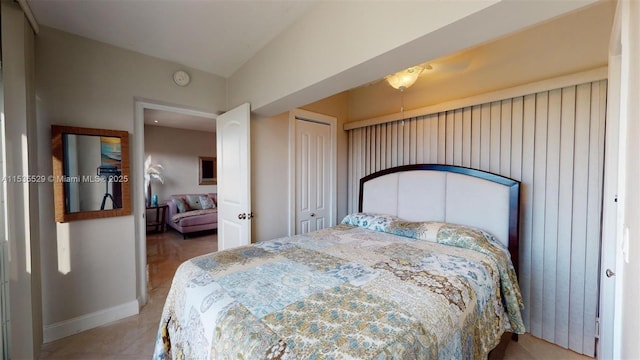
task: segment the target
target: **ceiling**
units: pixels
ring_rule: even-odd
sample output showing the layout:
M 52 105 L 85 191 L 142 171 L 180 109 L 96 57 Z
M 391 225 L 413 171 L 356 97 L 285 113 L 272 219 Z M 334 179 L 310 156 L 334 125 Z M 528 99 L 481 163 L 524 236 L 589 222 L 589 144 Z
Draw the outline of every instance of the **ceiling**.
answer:
M 159 126 L 192 130 L 198 131 L 215 132 L 216 130 L 216 123 L 215 119 L 192 115 L 162 110 L 145 108 L 144 111 L 144 121 L 145 125 L 155 126 Z
M 314 5 L 315 0 L 287 1 L 246 0 L 240 1 L 200 0 L 126 1 L 111 1 L 27 0 L 38 24 L 46 26 L 151 56 L 167 60 L 227 78 Z

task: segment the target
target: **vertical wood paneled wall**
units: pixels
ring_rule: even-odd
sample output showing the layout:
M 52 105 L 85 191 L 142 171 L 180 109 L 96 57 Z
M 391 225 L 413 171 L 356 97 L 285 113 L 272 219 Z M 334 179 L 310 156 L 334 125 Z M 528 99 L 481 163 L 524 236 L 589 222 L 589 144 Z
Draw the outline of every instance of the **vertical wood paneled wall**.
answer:
M 524 317 L 527 330 L 535 336 L 586 355 L 594 356 L 598 294 L 604 139 L 606 100 L 606 80 L 602 80 L 404 120 L 349 130 L 349 212 L 357 211 L 357 197 L 360 178 L 376 171 L 404 164 L 433 163 L 458 165 L 492 172 L 521 181 L 520 284 L 525 303 Z

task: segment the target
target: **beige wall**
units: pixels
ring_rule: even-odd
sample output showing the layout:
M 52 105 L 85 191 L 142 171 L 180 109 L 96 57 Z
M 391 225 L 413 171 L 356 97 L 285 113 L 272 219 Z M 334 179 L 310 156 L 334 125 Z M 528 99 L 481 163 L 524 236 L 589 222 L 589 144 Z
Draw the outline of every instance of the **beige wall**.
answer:
M 52 170 L 50 140 L 50 124 L 114 129 L 134 132 L 134 101 L 139 98 L 215 113 L 225 107 L 225 82 L 222 78 L 189 68 L 192 81 L 188 87 L 179 87 L 173 83 L 172 74 L 181 65 L 117 48 L 48 28 L 42 27 L 36 41 L 36 88 L 38 99 L 38 137 L 39 173 L 50 174 Z M 133 216 L 118 217 L 58 224 L 54 222 L 52 184 L 42 184 L 40 188 L 40 224 L 42 259 L 43 316 L 46 339 L 54 339 L 74 329 L 83 330 L 93 320 L 95 324 L 126 315 L 137 304 L 136 279 L 136 248 Z M 132 199 L 136 198 L 143 190 L 132 188 Z M 131 161 L 132 168 L 143 165 Z
M 284 236 L 288 234 L 289 204 L 288 194 L 289 184 L 289 116 L 287 112 L 273 117 L 254 117 L 251 121 L 251 140 L 252 210 L 256 216 L 252 222 L 252 242 L 271 239 Z M 346 215 L 347 207 L 347 136 L 342 124 L 347 120 L 348 104 L 348 97 L 346 93 L 341 93 L 326 99 L 300 107 L 306 110 L 332 116 L 337 118 L 337 216 L 338 223 Z
M 153 180 L 152 187 L 152 192 L 158 195 L 160 202 L 168 198 L 173 194 L 216 192 L 217 185 L 198 185 L 199 167 L 199 156 L 214 157 L 216 150 L 216 133 L 145 125 L 144 129 L 145 137 L 145 157 L 151 154 L 153 162 L 163 166 L 164 184 Z
M 267 118 L 253 117 L 250 124 L 251 142 L 251 209 L 255 216 L 252 221 L 251 237 L 253 242 L 272 239 L 288 235 L 288 183 L 289 179 L 288 170 L 288 113 L 284 113 L 277 116 Z

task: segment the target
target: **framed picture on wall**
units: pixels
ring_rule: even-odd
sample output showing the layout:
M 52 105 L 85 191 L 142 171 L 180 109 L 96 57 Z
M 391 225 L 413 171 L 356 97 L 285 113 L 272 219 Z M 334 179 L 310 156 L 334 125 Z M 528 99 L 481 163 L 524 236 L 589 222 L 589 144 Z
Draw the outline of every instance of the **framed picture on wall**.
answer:
M 209 157 L 199 156 L 199 185 L 217 185 L 217 168 L 216 157 Z

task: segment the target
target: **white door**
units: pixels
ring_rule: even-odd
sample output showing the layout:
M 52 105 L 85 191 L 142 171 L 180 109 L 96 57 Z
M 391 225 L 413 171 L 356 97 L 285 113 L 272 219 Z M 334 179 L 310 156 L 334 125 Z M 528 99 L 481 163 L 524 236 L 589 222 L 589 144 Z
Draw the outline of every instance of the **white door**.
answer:
M 295 233 L 299 234 L 317 230 L 330 226 L 331 210 L 331 130 L 330 125 L 306 120 L 296 119 L 296 126 L 296 226 Z
M 638 175 L 640 168 L 637 158 L 639 150 L 638 142 L 640 109 L 637 100 L 640 95 L 640 88 L 637 81 L 640 71 L 637 60 L 640 56 L 640 5 L 635 1 L 618 1 L 610 43 L 606 143 L 604 205 L 602 243 L 600 315 L 601 324 L 598 358 L 605 359 L 640 359 L 640 347 L 637 340 L 640 327 L 637 320 L 640 316 L 637 273 L 639 258 L 637 240 L 640 237 L 637 224 L 640 217 Z
M 605 152 L 605 170 L 603 194 L 602 233 L 600 276 L 599 313 L 599 339 L 596 352 L 599 359 L 613 359 L 619 344 L 619 315 L 615 311 L 617 302 L 619 302 L 619 291 L 616 291 L 616 282 L 621 279 L 621 274 L 617 268 L 618 257 L 617 253 L 619 239 L 618 226 L 618 207 L 620 203 L 617 198 L 621 196 L 618 185 L 618 160 L 620 104 L 620 86 L 621 56 L 618 49 L 612 49 L 617 51 L 609 54 L 609 69 L 607 103 L 607 108 Z M 621 31 L 614 26 L 614 31 Z
M 250 205 L 250 104 L 246 103 L 217 117 L 216 123 L 217 165 L 218 221 L 218 245 L 219 251 L 250 244 L 251 224 L 252 215 Z

